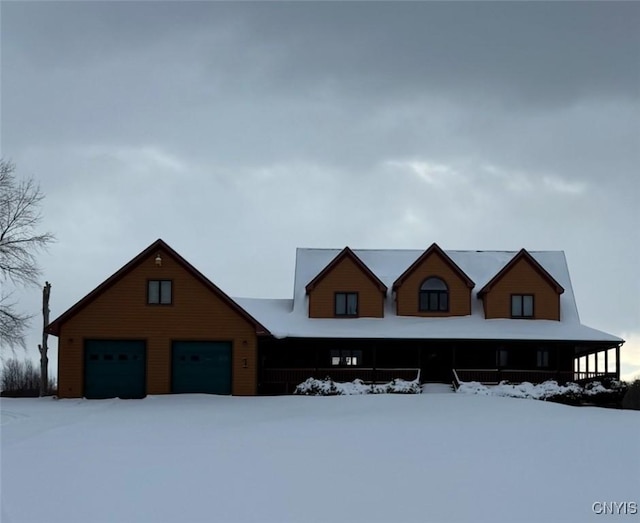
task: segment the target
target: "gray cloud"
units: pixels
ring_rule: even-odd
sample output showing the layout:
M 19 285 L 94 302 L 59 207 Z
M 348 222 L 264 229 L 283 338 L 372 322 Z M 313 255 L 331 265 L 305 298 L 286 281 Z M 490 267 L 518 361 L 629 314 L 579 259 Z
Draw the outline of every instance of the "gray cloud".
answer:
M 295 246 L 418 247 L 437 241 L 446 249 L 565 249 L 584 323 L 638 338 L 640 308 L 636 261 L 640 256 L 638 234 L 640 103 L 640 5 L 631 2 L 585 3 L 354 3 L 53 2 L 2 4 L 2 154 L 16 162 L 21 173 L 37 175 L 46 193 L 45 216 L 60 240 L 43 259 L 59 313 L 156 238 L 163 237 L 231 295 L 288 296 L 291 290 Z M 38 309 L 38 295 L 25 293 L 25 308 Z

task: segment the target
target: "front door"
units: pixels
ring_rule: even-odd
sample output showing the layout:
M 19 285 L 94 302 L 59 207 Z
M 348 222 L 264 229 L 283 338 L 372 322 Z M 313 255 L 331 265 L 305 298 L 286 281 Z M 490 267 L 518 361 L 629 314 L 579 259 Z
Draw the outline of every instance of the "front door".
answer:
M 424 382 L 434 382 L 447 383 L 451 382 L 451 355 L 450 350 L 442 347 L 432 346 L 427 346 L 422 348 L 421 361 L 421 380 Z

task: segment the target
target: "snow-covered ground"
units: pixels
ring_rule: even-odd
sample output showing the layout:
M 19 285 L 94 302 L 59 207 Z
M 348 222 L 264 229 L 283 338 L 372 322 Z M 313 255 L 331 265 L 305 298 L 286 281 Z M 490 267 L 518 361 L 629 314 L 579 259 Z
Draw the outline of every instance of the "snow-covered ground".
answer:
M 524 522 L 638 521 L 639 515 L 601 516 L 591 510 L 595 502 L 640 502 L 640 412 L 570 406 L 538 401 L 477 395 L 444 393 L 448 389 L 431 387 L 422 395 L 368 395 L 317 397 L 300 396 L 239 398 L 200 395 L 156 396 L 140 400 L 103 400 L 1 399 L 1 523 L 106 522 L 297 522 Z

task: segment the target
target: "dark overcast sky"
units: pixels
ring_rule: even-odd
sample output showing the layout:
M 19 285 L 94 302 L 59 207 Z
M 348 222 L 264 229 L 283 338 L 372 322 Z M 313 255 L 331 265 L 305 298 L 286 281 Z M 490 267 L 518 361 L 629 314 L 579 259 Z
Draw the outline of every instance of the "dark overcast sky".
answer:
M 630 2 L 376 2 L 221 3 L 205 2 L 1 2 L 1 155 L 16 162 L 20 174 L 37 178 L 47 196 L 44 206 L 45 224 L 59 240 L 41 260 L 45 278 L 53 283 L 52 314 L 56 316 L 158 237 L 162 237 L 229 294 L 262 297 L 291 297 L 295 247 L 422 248 L 436 241 L 445 249 L 562 249 L 566 254 L 583 323 L 625 337 L 625 373 L 640 371 L 640 213 L 640 3 Z M 38 308 L 38 289 L 21 293 L 24 308 Z M 38 344 L 36 328 L 29 344 Z

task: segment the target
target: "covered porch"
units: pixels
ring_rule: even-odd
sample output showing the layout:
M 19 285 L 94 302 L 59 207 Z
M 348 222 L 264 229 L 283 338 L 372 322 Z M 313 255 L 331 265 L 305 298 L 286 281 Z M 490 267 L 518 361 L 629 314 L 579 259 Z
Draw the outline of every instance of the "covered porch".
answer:
M 369 383 L 382 383 L 397 378 L 412 380 L 419 378 L 422 382 L 453 383 L 457 381 L 478 381 L 484 383 L 497 383 L 503 380 L 514 382 L 527 381 L 537 383 L 552 379 L 562 383 L 577 380 L 581 375 L 575 361 L 579 351 L 574 342 L 561 342 L 484 340 L 314 339 L 289 338 L 285 339 L 264 339 L 259 346 L 259 393 L 264 394 L 291 394 L 298 384 L 311 377 L 321 379 L 330 377 L 335 381 L 352 381 L 357 378 Z M 603 356 L 608 362 L 596 367 L 594 363 L 582 374 L 602 378 L 608 374 L 619 375 L 619 370 L 611 373 L 613 357 Z
M 609 379 L 620 380 L 620 354 L 621 344 L 618 344 L 613 347 L 600 345 L 595 345 L 587 346 L 583 345 L 576 347 L 576 354 L 574 358 L 574 380 L 579 383 L 582 383 L 599 379 Z

